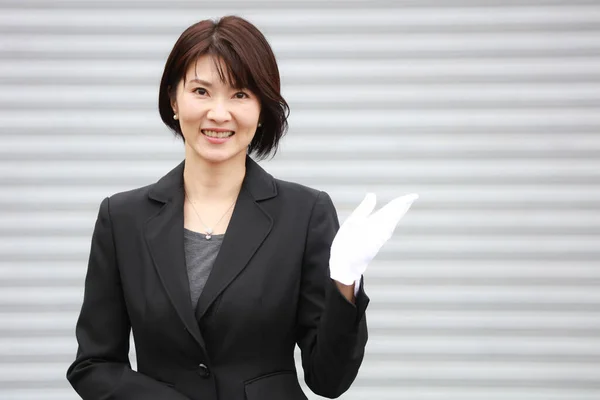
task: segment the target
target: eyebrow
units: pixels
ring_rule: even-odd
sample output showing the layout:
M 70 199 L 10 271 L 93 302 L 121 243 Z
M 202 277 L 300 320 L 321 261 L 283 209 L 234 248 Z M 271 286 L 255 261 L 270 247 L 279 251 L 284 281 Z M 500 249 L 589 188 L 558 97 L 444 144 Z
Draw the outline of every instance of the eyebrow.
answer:
M 193 82 L 198 83 L 205 86 L 210 87 L 213 85 L 209 82 L 201 79 L 195 78 L 188 81 L 191 83 Z

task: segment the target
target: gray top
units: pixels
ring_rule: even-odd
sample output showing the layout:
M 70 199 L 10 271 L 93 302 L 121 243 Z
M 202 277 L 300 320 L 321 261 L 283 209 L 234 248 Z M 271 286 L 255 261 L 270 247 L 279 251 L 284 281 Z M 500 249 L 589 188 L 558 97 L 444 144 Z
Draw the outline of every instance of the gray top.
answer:
M 223 240 L 224 234 L 218 235 L 212 235 L 211 239 L 207 240 L 204 234 L 189 230 L 184 228 L 184 246 L 187 270 L 190 288 L 192 307 L 196 308 L 197 302 L 209 276 Z

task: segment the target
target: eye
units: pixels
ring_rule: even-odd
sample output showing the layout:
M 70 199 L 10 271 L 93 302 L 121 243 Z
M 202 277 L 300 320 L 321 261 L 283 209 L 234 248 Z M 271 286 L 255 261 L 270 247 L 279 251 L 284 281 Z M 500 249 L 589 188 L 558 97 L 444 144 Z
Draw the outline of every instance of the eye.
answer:
M 206 95 L 207 93 L 206 89 L 205 89 L 201 87 L 194 89 L 193 92 L 199 95 Z
M 243 92 L 238 92 L 233 96 L 237 99 L 249 98 L 249 95 L 247 93 Z

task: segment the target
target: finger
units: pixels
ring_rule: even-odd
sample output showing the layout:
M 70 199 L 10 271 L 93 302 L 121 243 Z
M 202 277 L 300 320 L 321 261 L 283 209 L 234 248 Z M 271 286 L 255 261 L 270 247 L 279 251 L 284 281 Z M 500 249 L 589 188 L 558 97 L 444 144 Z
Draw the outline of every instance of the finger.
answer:
M 369 216 L 375 207 L 376 203 L 376 195 L 373 193 L 367 193 L 364 199 L 354 211 L 350 215 L 349 219 L 358 218 L 365 218 Z
M 411 193 L 394 199 L 372 215 L 371 220 L 378 226 L 387 226 L 388 228 L 393 230 L 398 223 L 410 208 L 414 201 L 417 200 L 419 196 L 415 193 Z

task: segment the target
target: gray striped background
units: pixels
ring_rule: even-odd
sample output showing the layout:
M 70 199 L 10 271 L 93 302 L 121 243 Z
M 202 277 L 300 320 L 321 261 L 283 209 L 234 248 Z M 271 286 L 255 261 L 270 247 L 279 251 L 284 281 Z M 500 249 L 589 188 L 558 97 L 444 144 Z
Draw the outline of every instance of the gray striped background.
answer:
M 600 1 L 427 0 L 399 1 L 66 1 L 0 0 L 0 399 L 68 400 L 77 398 L 63 377 L 76 349 L 73 331 L 81 299 L 91 232 L 100 201 L 108 194 L 153 182 L 180 161 L 183 146 L 162 127 L 156 108 L 157 89 L 165 58 L 182 30 L 197 20 L 233 13 L 246 17 L 263 29 L 279 58 L 285 95 L 291 106 L 290 130 L 276 159 L 262 164 L 276 176 L 313 186 L 331 193 L 343 220 L 369 189 L 377 193 L 382 204 L 395 196 L 414 191 L 422 195 L 368 271 L 370 338 L 366 358 L 356 383 L 342 399 L 421 400 L 598 400 L 600 391 Z

